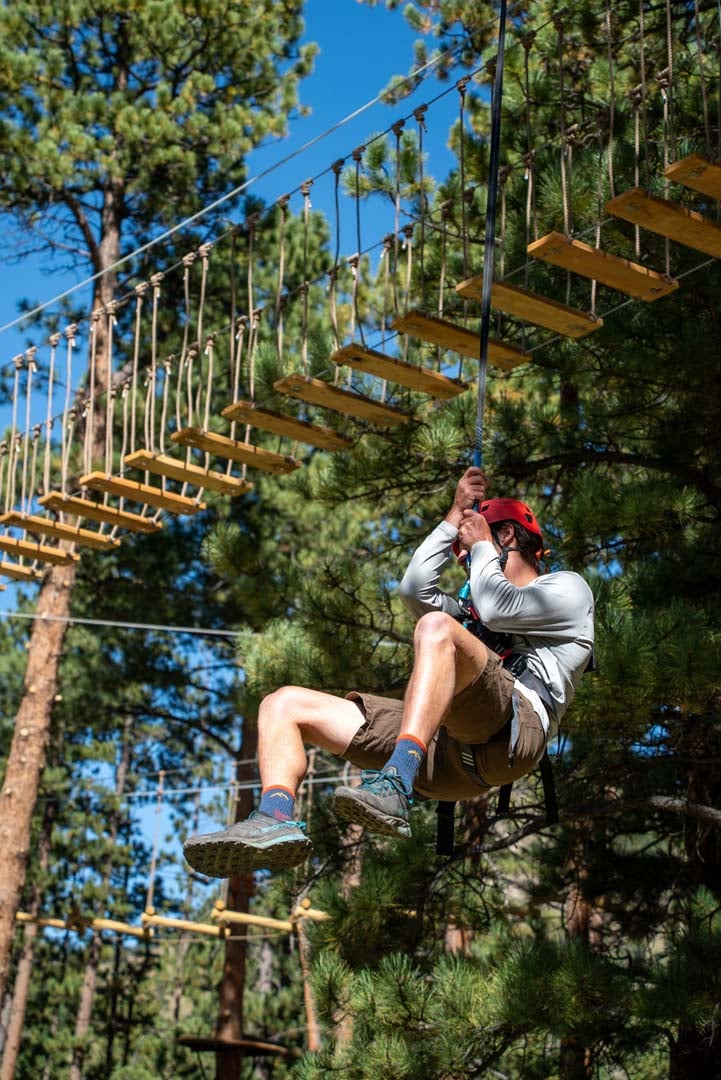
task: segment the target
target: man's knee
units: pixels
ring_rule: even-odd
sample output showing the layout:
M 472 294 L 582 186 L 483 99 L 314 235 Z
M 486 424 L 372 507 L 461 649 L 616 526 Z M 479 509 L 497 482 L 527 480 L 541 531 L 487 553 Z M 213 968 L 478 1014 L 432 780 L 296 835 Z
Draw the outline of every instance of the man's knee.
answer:
M 457 621 L 443 611 L 426 613 L 417 622 L 414 634 L 415 642 L 428 641 L 436 643 L 453 642 L 458 626 Z
M 297 722 L 299 712 L 302 706 L 302 696 L 304 692 L 304 688 L 291 685 L 287 685 L 279 688 L 267 696 L 262 700 L 259 708 L 258 719 L 259 726 L 276 725 L 283 722 Z

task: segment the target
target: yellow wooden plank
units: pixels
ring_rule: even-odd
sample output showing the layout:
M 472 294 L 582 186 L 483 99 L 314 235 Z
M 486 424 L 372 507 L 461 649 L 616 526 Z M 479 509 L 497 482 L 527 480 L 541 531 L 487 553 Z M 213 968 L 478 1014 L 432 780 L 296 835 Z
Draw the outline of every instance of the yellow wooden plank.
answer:
M 0 536 L 0 550 L 10 554 L 32 558 L 55 565 L 67 565 L 79 560 L 79 554 L 61 551 L 57 548 L 45 546 L 40 543 L 17 539 L 6 536 Z
M 667 167 L 664 175 L 670 180 L 702 193 L 714 199 L 721 200 L 721 164 L 710 162 L 699 154 L 691 154 Z
M 43 576 L 42 572 L 38 570 L 18 564 L 8 562 L 4 560 L 0 562 L 0 575 L 8 577 L 15 580 L 38 580 Z
M 115 476 L 108 476 L 102 472 L 93 472 L 81 478 L 78 482 L 81 487 L 118 496 L 176 514 L 193 515 L 205 509 L 206 504 L 184 496 L 163 492 L 159 489 L 142 483 Z
M 603 320 L 521 287 L 511 285 L 505 282 L 493 282 L 491 301 L 493 307 L 507 314 L 572 338 L 578 339 L 601 328 L 603 324 Z M 456 285 L 456 291 L 465 297 L 480 300 L 482 296 L 483 274 L 472 277 Z
M 155 914 L 154 909 L 148 909 L 141 914 L 141 922 L 143 927 L 154 926 L 198 933 L 202 935 L 223 938 L 227 933 L 227 927 L 198 923 L 185 919 L 173 918 Z
M 474 359 L 479 359 L 479 334 L 450 322 L 413 309 L 392 324 L 393 329 Z M 508 344 L 491 339 L 488 348 L 488 362 L 504 371 L 511 370 L 529 359 L 522 350 Z
M 322 381 L 298 374 L 292 374 L 274 383 L 274 389 L 291 397 L 361 419 L 366 420 L 380 427 L 389 427 L 412 420 L 412 416 L 384 403 L 377 402 L 355 393 L 333 386 Z
M 331 360 L 336 364 L 345 365 L 442 400 L 448 400 L 464 392 L 469 385 L 460 380 L 450 378 L 431 369 L 424 368 L 387 355 L 359 344 L 353 343 L 342 347 L 331 354 Z
M 165 455 L 151 453 L 145 449 L 125 456 L 124 465 L 181 482 L 185 482 L 233 497 L 245 494 L 253 489 L 253 483 L 244 480 L 180 461 Z
M 342 450 L 353 446 L 353 440 L 329 428 L 265 409 L 259 408 L 250 402 L 238 401 L 222 409 L 222 415 L 231 420 L 248 424 L 258 429 L 266 431 L 330 451 Z
M 222 435 L 193 428 L 186 428 L 171 434 L 171 441 L 179 445 L 190 446 L 210 453 L 215 456 L 235 461 L 276 474 L 283 474 L 300 467 L 301 463 L 292 457 L 274 453 L 245 442 L 232 439 Z
M 144 516 L 108 506 L 89 500 L 77 497 L 65 496 L 58 492 L 51 492 L 39 498 L 38 503 L 49 510 L 77 517 L 118 526 L 128 531 L 151 533 L 162 529 L 162 524 Z
M 36 515 L 25 515 L 16 511 L 0 515 L 0 524 L 22 528 L 31 533 L 37 533 L 73 542 L 80 546 L 84 546 L 99 550 L 107 550 L 119 547 L 121 541 L 77 526 L 64 524 Z
M 717 258 L 721 258 L 721 226 L 697 212 L 681 206 L 671 201 L 653 196 L 641 188 L 634 188 L 605 203 L 606 212 L 678 243 Z
M 678 281 L 667 279 L 665 275 L 577 240 L 571 240 L 561 233 L 553 232 L 527 246 L 527 253 L 533 257 L 563 268 L 581 276 L 592 279 L 635 298 L 650 302 L 678 289 Z

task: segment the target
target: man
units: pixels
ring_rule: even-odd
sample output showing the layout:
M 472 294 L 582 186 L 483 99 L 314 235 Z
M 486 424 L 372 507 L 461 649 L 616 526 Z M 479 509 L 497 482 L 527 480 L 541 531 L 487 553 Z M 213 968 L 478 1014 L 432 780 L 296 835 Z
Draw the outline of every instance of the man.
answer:
M 190 866 L 206 875 L 222 877 L 254 869 L 291 867 L 304 860 L 313 848 L 302 823 L 293 821 L 294 798 L 306 771 L 305 743 L 320 747 L 364 769 L 361 786 L 337 788 L 334 808 L 340 817 L 386 835 L 409 836 L 413 793 L 454 802 L 527 774 L 544 753 L 547 740 L 570 703 L 593 650 L 593 594 L 582 577 L 569 571 L 540 576 L 543 538 L 534 514 L 525 504 L 513 499 L 486 499 L 487 478 L 480 468 L 469 468 L 459 481 L 451 510 L 416 551 L 400 585 L 402 599 L 416 619 L 413 669 L 403 702 L 352 691 L 346 699 L 296 686 L 284 686 L 264 699 L 259 710 L 259 763 L 262 786 L 260 806 L 248 819 L 215 833 L 190 837 L 184 848 Z M 469 600 L 463 603 L 438 588 L 440 572 L 454 551 L 462 562 L 470 555 Z M 508 653 L 505 662 L 477 634 L 501 631 L 494 645 Z

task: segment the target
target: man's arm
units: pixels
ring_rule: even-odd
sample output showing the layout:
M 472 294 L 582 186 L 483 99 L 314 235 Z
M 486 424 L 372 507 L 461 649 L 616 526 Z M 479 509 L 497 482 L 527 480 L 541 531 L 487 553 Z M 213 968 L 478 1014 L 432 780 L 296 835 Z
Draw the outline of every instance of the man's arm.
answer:
M 580 575 L 569 573 L 551 574 L 538 579 L 532 584 L 520 588 L 513 585 L 501 571 L 497 552 L 490 542 L 480 541 L 473 545 L 471 567 L 471 593 L 474 604 L 484 625 L 493 630 L 519 634 L 535 633 L 550 637 L 574 636 L 579 626 L 585 624 L 593 607 L 593 595 L 588 585 Z
M 423 542 L 415 552 L 400 584 L 400 595 L 406 607 L 416 619 L 431 611 L 443 611 L 458 619 L 461 613 L 456 599 L 438 588 L 441 571 L 451 555 L 452 546 L 458 535 L 458 527 L 463 517 L 463 511 L 472 508 L 475 503 L 485 498 L 488 484 L 486 476 L 480 468 L 469 468 L 459 480 L 452 505 L 445 518 Z

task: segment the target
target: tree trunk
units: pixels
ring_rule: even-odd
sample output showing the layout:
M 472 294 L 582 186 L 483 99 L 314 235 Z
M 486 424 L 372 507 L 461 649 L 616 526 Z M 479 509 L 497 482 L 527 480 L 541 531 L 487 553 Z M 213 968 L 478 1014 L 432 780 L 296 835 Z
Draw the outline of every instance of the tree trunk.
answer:
M 721 796 L 721 739 L 720 730 L 721 694 L 717 694 L 703 716 L 688 714 L 684 717 L 679 749 L 680 760 L 688 762 L 687 785 L 687 802 L 718 807 Z M 669 1062 L 669 1080 L 717 1080 L 721 1074 L 721 1053 L 712 1028 L 683 1021 L 671 1043 Z M 702 886 L 710 890 L 717 898 L 721 898 L 721 831 L 711 824 L 686 816 L 684 824 L 685 835 L 687 891 L 691 897 Z M 688 928 L 693 929 L 694 911 L 689 910 L 686 916 Z
M 219 1004 L 215 1032 L 216 1039 L 238 1040 L 244 1038 L 243 1021 L 243 1002 L 247 952 L 245 937 L 236 939 L 228 939 L 225 944 L 225 960 L 223 974 L 219 987 Z M 248 913 L 254 890 L 254 875 L 251 873 L 229 879 L 227 905 L 230 910 Z M 244 1058 L 241 1048 L 227 1047 L 216 1052 L 216 1080 L 239 1080 Z M 238 760 L 242 762 L 252 760 L 257 752 L 257 731 L 245 723 L 238 753 Z M 251 787 L 239 787 L 237 797 L 234 821 L 246 819 L 253 810 L 254 799 Z M 236 779 L 239 783 L 253 778 L 252 765 L 243 764 L 236 767 Z
M 75 1026 L 73 1055 L 69 1075 L 71 1080 L 81 1080 L 86 1047 L 86 1038 L 90 1025 L 97 983 L 98 970 L 102 952 L 102 932 L 95 930 L 93 934 L 87 957 Z M 124 788 L 131 758 L 131 742 L 132 718 L 127 716 L 124 724 L 122 752 L 116 775 L 115 800 L 109 819 L 109 830 L 108 835 L 111 851 L 114 849 L 120 827 L 120 797 Z M 107 859 L 103 870 L 100 887 L 101 896 L 108 887 L 112 875 L 113 863 L 112 854 Z
M 567 898 L 565 927 L 568 938 L 573 941 L 581 941 L 590 948 L 600 946 L 600 914 L 584 893 L 583 883 L 589 877 L 585 849 L 589 828 L 581 823 L 577 830 L 570 858 L 571 864 L 570 868 L 574 879 Z M 574 1036 L 570 1035 L 561 1041 L 559 1056 L 559 1080 L 590 1080 L 594 1071 L 590 1049 Z
M 15 917 L 21 902 L 30 848 L 31 824 L 45 762 L 54 702 L 57 693 L 59 669 L 76 572 L 75 565 L 55 566 L 47 571 L 39 591 L 36 613 L 62 621 L 33 620 L 28 649 L 28 662 L 0 799 L 0 999 L 4 996 L 15 930 Z M 110 180 L 105 191 L 97 272 L 118 261 L 120 249 L 120 227 L 123 210 L 123 180 Z M 100 392 L 110 381 L 107 328 L 100 319 L 96 341 L 96 388 Z M 113 299 L 116 286 L 115 273 L 99 277 L 94 290 L 94 308 L 104 307 Z M 96 457 L 104 453 L 104 418 L 100 416 L 95 427 L 93 452 Z
M 0 1072 L 0 1080 L 13 1080 L 19 1054 L 29 992 L 34 956 L 35 942 L 40 928 L 35 921 L 25 925 L 23 947 L 17 968 Z M 48 802 L 39 847 L 39 860 L 41 871 L 46 871 L 48 864 L 54 816 L 54 804 Z M 36 920 L 41 908 L 42 890 L 39 885 L 34 885 L 28 906 L 29 913 Z

